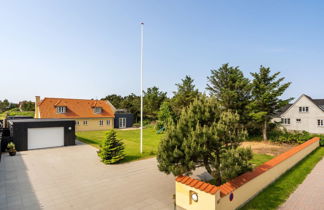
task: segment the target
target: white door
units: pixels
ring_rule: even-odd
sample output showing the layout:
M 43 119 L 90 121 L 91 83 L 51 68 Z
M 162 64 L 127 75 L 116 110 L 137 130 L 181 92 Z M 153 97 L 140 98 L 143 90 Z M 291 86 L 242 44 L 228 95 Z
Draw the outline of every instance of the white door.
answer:
M 126 128 L 126 118 L 119 118 L 119 128 Z
M 33 149 L 42 148 L 53 147 L 64 146 L 64 127 L 52 127 L 48 128 L 28 128 L 28 149 Z

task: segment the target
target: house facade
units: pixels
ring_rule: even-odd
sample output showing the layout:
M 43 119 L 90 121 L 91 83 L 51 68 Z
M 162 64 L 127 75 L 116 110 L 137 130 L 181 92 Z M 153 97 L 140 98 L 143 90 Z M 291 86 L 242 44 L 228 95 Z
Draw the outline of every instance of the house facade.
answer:
M 294 103 L 287 106 L 278 117 L 274 121 L 280 121 L 283 127 L 290 131 L 306 131 L 312 133 L 324 134 L 324 99 L 314 99 L 304 94 L 298 98 Z
M 72 119 L 76 121 L 75 130 L 78 131 L 105 130 L 114 128 L 115 108 L 109 101 L 97 100 L 74 99 L 58 98 L 45 98 L 41 100 L 39 96 L 36 96 L 35 111 L 35 118 L 48 119 Z

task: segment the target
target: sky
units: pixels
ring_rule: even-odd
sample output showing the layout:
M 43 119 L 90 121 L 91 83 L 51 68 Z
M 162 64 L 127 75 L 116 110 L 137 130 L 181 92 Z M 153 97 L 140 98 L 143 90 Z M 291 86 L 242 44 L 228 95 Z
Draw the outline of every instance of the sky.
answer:
M 198 89 L 204 93 L 211 69 L 216 69 L 225 63 L 239 67 L 247 77 L 251 78 L 250 73 L 258 71 L 261 65 L 271 68 L 272 72 L 279 72 L 292 84 L 283 97 L 298 97 L 303 93 L 315 98 L 324 98 L 324 40 L 324 2 L 316 1 L 286 1 L 254 0 L 238 1 L 148 0 L 117 0 L 113 1 L 85 0 L 20 0 L 1 0 L 0 7 L 0 100 L 6 98 L 13 102 L 24 100 L 33 100 L 36 95 L 43 97 L 53 97 L 99 99 L 109 94 L 127 95 L 131 93 L 140 94 L 140 23 L 144 21 L 144 88 L 156 86 L 170 95 L 177 89 L 175 85 L 188 74 L 193 78 Z

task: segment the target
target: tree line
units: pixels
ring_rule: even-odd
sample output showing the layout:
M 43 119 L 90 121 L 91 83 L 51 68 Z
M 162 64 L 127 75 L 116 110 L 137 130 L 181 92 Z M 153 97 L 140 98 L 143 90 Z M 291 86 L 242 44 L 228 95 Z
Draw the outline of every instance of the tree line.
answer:
M 8 99 L 4 99 L 2 102 L 0 99 L 0 113 L 1 113 L 14 109 L 16 109 L 20 111 L 34 111 L 35 109 L 35 104 L 34 102 L 25 100 L 18 103 L 9 102 L 9 100 Z
M 284 77 L 279 77 L 281 72 L 271 73 L 270 68 L 261 66 L 258 72 L 251 73 L 252 80 L 248 79 L 238 67 L 234 67 L 224 63 L 220 68 L 211 70 L 210 74 L 207 78 L 206 90 L 209 97 L 214 97 L 224 110 L 236 113 L 240 116 L 240 123 L 243 124 L 250 134 L 262 134 L 264 140 L 268 140 L 267 132 L 269 128 L 269 123 L 273 115 L 280 111 L 281 108 L 290 102 L 293 98 L 283 99 L 280 97 L 290 85 L 290 82 L 284 83 Z M 167 93 L 155 86 L 147 89 L 144 93 L 144 118 L 146 122 L 151 121 L 157 121 L 156 127 L 158 130 L 166 128 L 167 121 L 171 119 L 176 122 L 180 117 L 182 110 L 187 107 L 198 97 L 204 94 L 195 87 L 194 80 L 189 76 L 185 76 L 180 83 L 175 84 L 176 88 L 171 98 L 167 97 Z M 138 122 L 140 117 L 140 96 L 133 93 L 127 96 L 122 96 L 114 94 L 106 96 L 103 100 L 109 100 L 117 109 L 126 109 L 133 114 L 135 118 L 135 122 Z

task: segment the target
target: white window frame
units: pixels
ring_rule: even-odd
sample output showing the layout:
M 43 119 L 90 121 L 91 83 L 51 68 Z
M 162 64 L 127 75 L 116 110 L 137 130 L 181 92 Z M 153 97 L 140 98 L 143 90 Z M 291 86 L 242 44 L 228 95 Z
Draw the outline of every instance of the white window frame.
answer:
M 290 125 L 291 121 L 290 123 L 290 118 L 281 118 L 281 124 L 286 125 Z
M 86 120 L 84 120 L 83 123 L 83 125 L 87 126 L 88 125 L 88 121 Z
M 299 107 L 299 112 L 302 113 L 308 113 L 309 111 L 309 107 L 307 106 L 301 106 L 303 107 Z
M 56 112 L 60 114 L 65 113 L 66 113 L 66 107 L 64 106 L 57 106 L 56 108 Z
M 317 125 L 320 127 L 324 127 L 324 120 L 322 119 L 318 119 L 317 121 Z
M 110 125 L 110 120 L 106 120 L 106 124 L 109 125 Z
M 99 126 L 103 126 L 104 122 L 103 120 L 99 120 Z
M 102 108 L 100 107 L 94 107 L 94 113 L 98 114 L 102 113 Z

